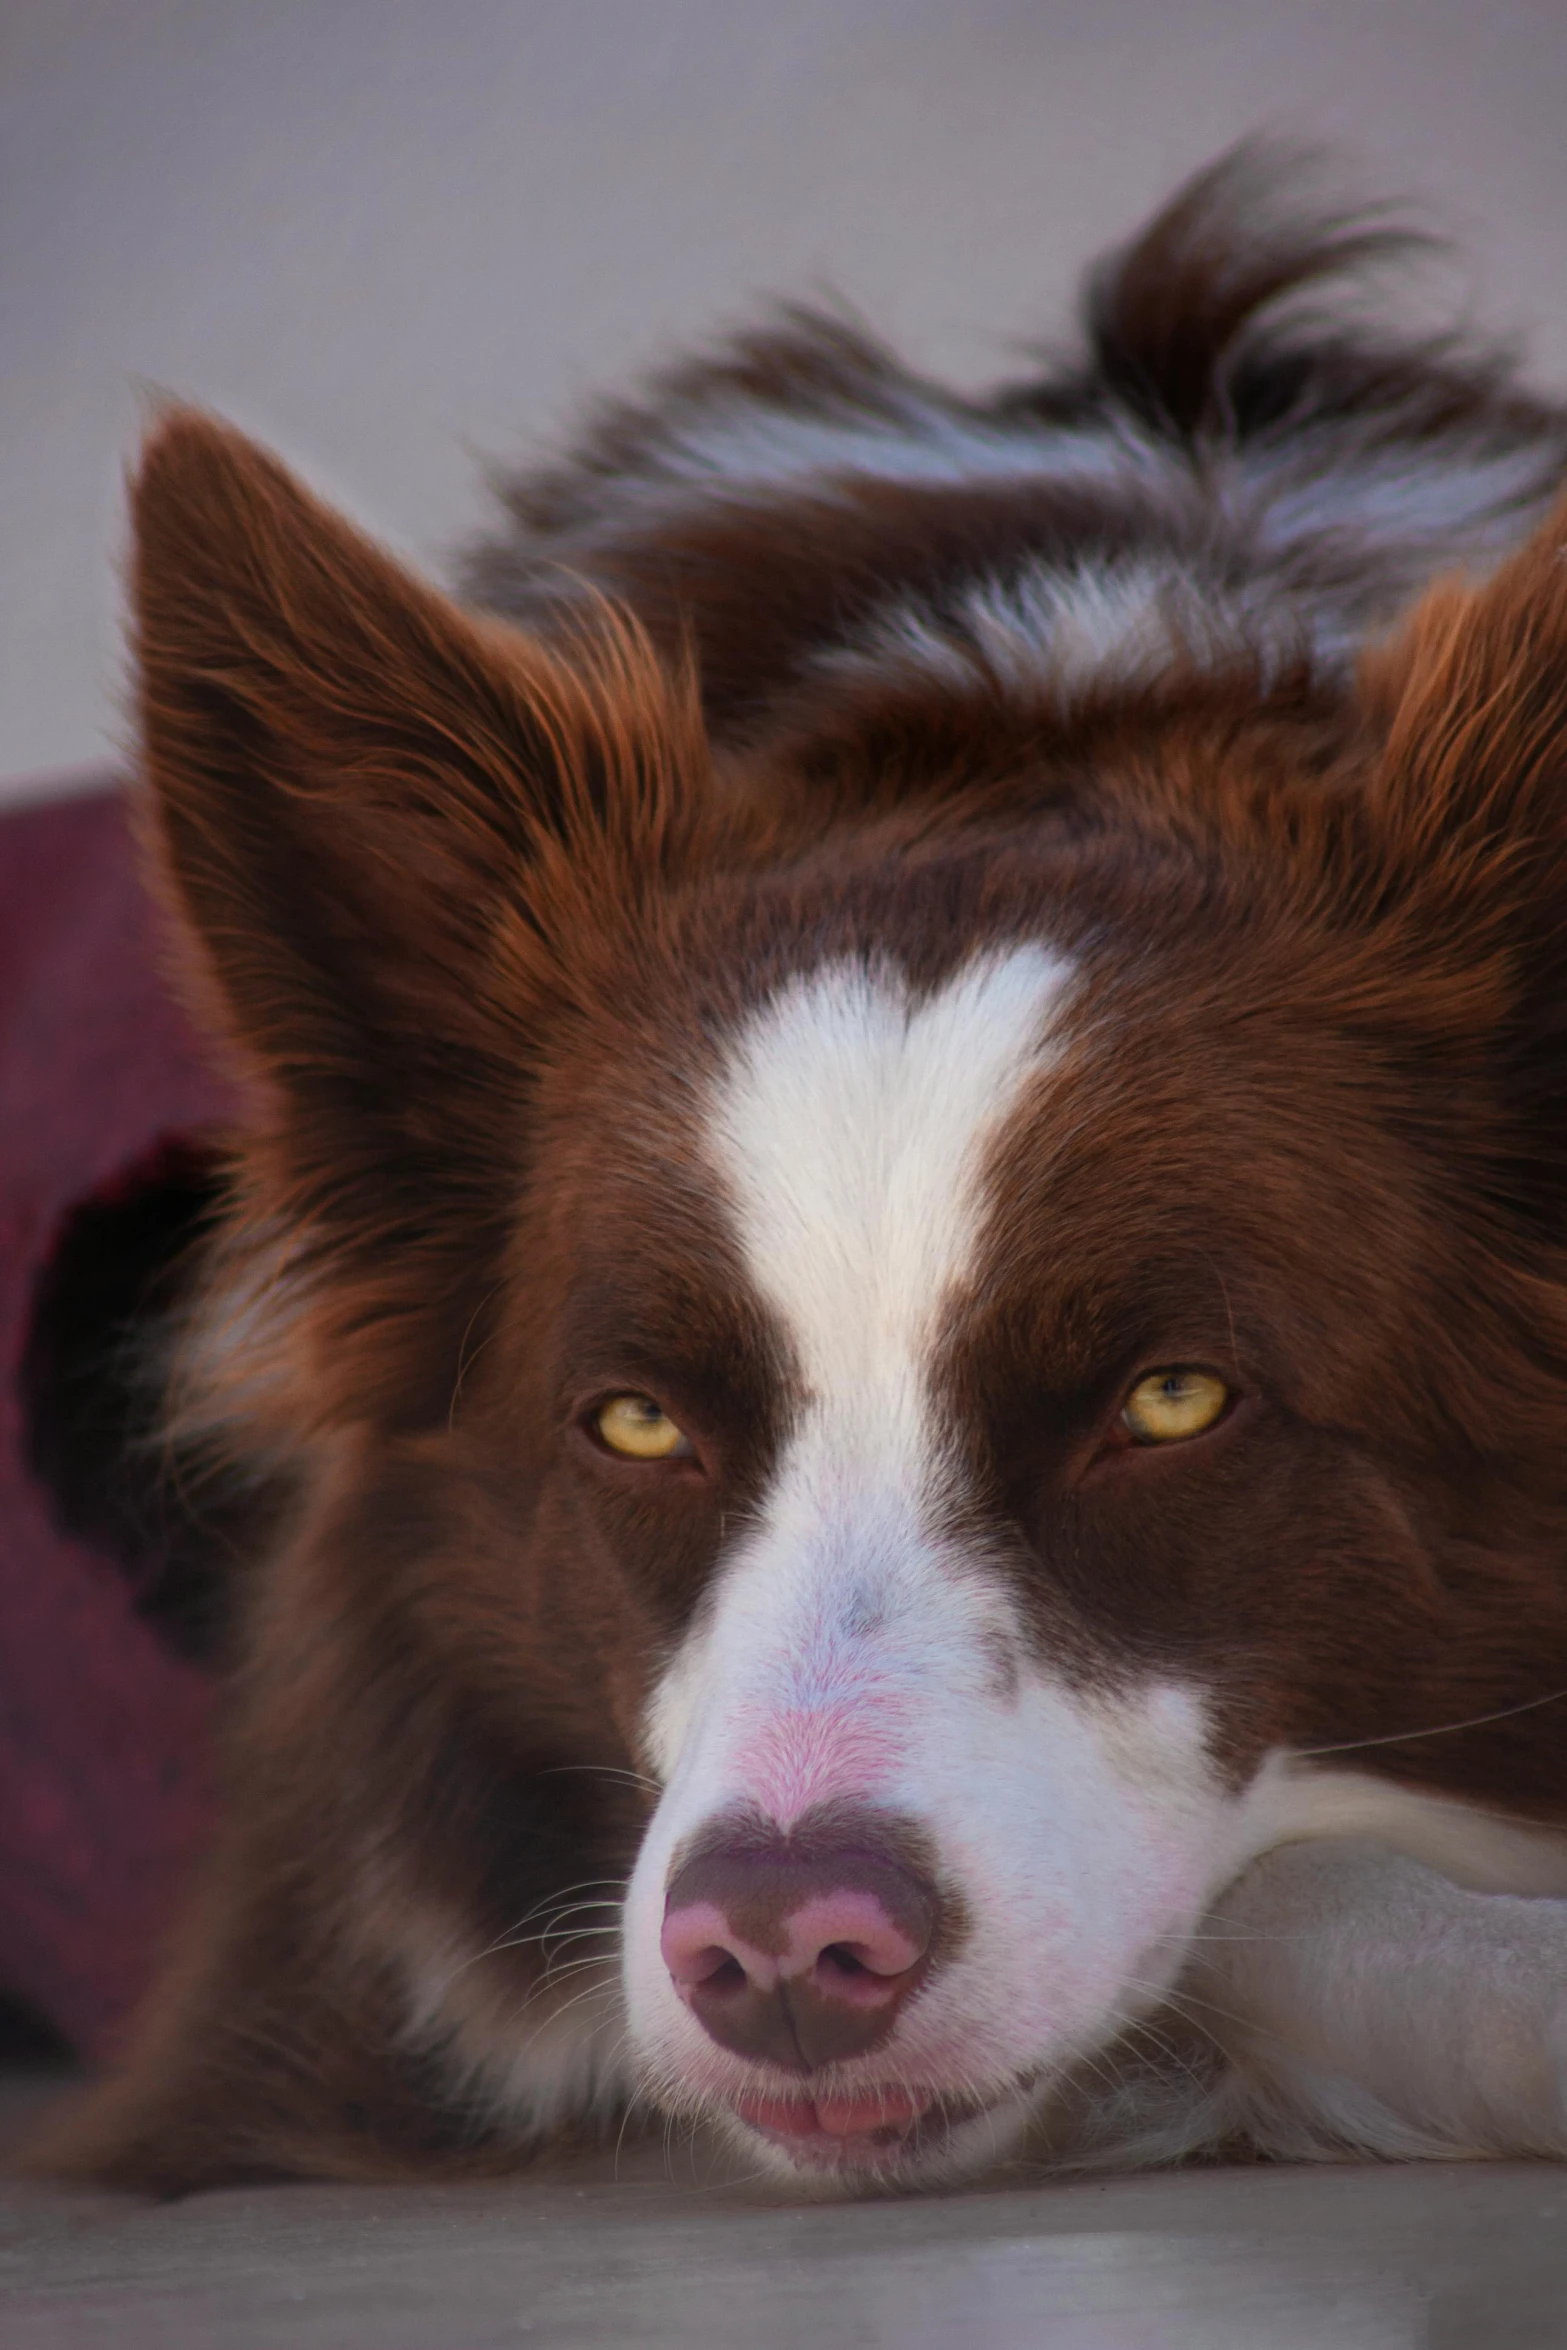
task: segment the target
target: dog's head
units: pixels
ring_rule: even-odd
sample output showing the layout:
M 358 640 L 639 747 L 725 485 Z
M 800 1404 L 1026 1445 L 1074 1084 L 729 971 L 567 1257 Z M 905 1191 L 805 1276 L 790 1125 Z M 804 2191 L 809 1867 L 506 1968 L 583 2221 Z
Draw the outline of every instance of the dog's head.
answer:
M 1561 1052 L 1567 576 L 1556 526 L 1482 591 L 1439 590 L 1342 707 L 1213 684 L 1116 712 L 1064 749 L 1033 719 L 905 798 L 848 754 L 707 753 L 695 690 L 612 614 L 548 645 L 471 619 L 404 576 L 232 435 L 178 418 L 155 441 L 139 489 L 139 643 L 154 841 L 189 943 L 192 981 L 249 1076 L 255 1108 L 194 1344 L 186 1409 L 299 1472 L 301 1504 L 251 1612 L 246 1802 L 294 1819 L 293 1878 L 403 1971 L 416 2025 L 530 2121 L 584 2102 L 631 2071 L 665 2110 L 723 2119 L 786 2171 L 924 2178 L 972 2168 L 1012 2141 L 1054 2081 L 1166 1998 L 1210 1898 L 1256 1853 L 1331 1817 L 1335 1749 L 1368 1740 L 1381 1779 L 1526 1807 L 1550 1791 L 1528 1716 L 1433 1743 L 1418 1732 L 1524 1703 L 1565 1679 Z M 575 1903 L 619 1929 L 617 1989 Z M 932 712 L 950 752 L 964 713 Z

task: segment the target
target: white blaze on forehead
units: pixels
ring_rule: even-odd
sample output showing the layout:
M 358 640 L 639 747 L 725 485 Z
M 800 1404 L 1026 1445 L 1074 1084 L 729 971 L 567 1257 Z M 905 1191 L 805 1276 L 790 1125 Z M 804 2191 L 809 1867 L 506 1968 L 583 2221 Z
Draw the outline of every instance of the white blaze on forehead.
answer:
M 1069 977 L 1069 965 L 1035 944 L 976 959 L 930 996 L 916 1001 L 896 970 L 837 963 L 797 980 L 765 1006 L 745 1033 L 718 1098 L 711 1130 L 736 1210 L 749 1274 L 786 1326 L 814 1404 L 845 1415 L 843 1430 L 868 1439 L 867 1405 L 894 1410 L 902 1438 L 917 1407 L 917 1368 L 943 1300 L 969 1267 L 982 1205 L 979 1181 L 985 1150 L 1027 1081 L 1051 1055 L 1051 1024 Z
M 871 1780 L 871 1750 L 890 1756 L 932 1681 L 976 1669 L 1012 1619 L 997 1590 L 979 1591 L 932 1529 L 952 1446 L 929 1386 L 929 1357 L 943 1305 L 970 1267 L 982 1215 L 986 1154 L 1032 1076 L 1047 1064 L 1069 966 L 1032 943 L 975 959 L 933 993 L 918 998 L 894 967 L 835 962 L 790 983 L 752 1019 L 716 1092 L 709 1132 L 749 1276 L 784 1328 L 806 1399 L 756 1519 L 720 1574 L 716 1612 L 686 1645 L 654 1698 L 649 1732 L 657 1766 L 711 1777 L 717 1714 L 727 1716 L 724 1771 L 742 1776 L 730 1791 L 791 1810 Z

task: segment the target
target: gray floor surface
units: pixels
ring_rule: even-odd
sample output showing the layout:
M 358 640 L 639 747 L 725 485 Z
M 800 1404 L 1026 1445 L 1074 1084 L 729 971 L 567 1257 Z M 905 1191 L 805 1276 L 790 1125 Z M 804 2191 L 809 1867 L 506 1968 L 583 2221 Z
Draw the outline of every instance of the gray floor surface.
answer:
M 279 2188 L 218 2193 L 168 2207 L 28 2185 L 0 2186 L 0 2341 L 6 2350 L 436 2350 L 586 2350 L 597 2345 L 777 2350 L 824 2343 L 852 2350 L 1322 2350 L 1559 2350 L 1567 2341 L 1567 2173 L 1525 2165 L 1223 2170 L 818 2207 L 777 2206 L 754 2187 L 705 2184 L 694 2163 L 644 2147 L 619 2159 L 511 2183 L 424 2189 Z M 12 2126 L 29 2093 L 12 2085 Z

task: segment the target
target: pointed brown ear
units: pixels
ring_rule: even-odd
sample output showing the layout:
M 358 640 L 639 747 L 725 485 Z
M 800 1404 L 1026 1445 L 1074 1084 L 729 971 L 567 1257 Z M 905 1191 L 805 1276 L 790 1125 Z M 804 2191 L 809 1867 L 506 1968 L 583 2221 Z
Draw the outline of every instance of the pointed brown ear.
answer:
M 201 1008 L 232 1039 L 258 1085 L 257 1125 L 247 1158 L 252 1224 L 288 1229 L 296 1254 L 380 1266 L 381 1312 L 396 1312 L 394 1266 L 406 1260 L 405 1289 L 438 1289 L 443 1231 L 494 1229 L 515 1171 L 516 1117 L 528 1067 L 529 974 L 547 984 L 555 941 L 591 919 L 594 890 L 633 894 L 670 854 L 705 757 L 693 688 L 663 671 L 632 624 L 607 614 L 569 655 L 472 617 L 415 580 L 300 488 L 267 454 L 209 418 L 179 411 L 153 434 L 135 490 L 135 623 L 152 848 L 191 944 Z
M 1472 1176 L 1483 1164 L 1492 1209 L 1527 1222 L 1536 1251 L 1542 1236 L 1558 1247 L 1567 1233 L 1567 499 L 1528 542 L 1484 585 L 1439 582 L 1419 604 L 1402 634 L 1367 664 L 1367 690 L 1387 725 L 1384 751 L 1372 788 L 1372 810 L 1385 862 L 1379 896 L 1421 958 L 1418 999 L 1431 1015 L 1433 1038 L 1444 1016 L 1451 1022 L 1455 1095 L 1483 1105 L 1485 1142 L 1472 1130 L 1467 1161 Z
M 1537 885 L 1567 857 L 1567 502 L 1565 497 L 1521 551 L 1478 589 L 1447 579 L 1428 591 L 1398 639 L 1372 657 L 1367 680 L 1371 695 L 1391 719 L 1377 790 L 1378 810 L 1412 863 L 1466 869 L 1489 865 Z
M 135 490 L 136 647 L 155 830 L 177 898 L 202 942 L 231 1028 L 266 1069 L 308 1092 L 346 1087 L 374 1120 L 451 1081 L 451 1056 L 486 1055 L 514 1008 L 490 1000 L 489 948 L 503 915 L 537 913 L 541 870 L 574 851 L 657 846 L 681 768 L 702 756 L 689 694 L 665 676 L 629 623 L 605 619 L 597 640 L 572 664 L 516 633 L 471 618 L 409 575 L 308 494 L 267 454 L 215 421 L 180 411 L 153 435 Z

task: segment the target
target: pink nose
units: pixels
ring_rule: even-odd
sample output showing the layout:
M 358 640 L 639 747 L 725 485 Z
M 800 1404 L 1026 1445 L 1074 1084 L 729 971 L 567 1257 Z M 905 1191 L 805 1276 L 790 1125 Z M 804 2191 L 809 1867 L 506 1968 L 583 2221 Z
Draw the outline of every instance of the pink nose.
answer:
M 852 1842 L 805 1837 L 802 1848 L 775 1832 L 760 1838 L 751 1825 L 712 1832 L 676 1868 L 669 1882 L 661 1947 L 675 1990 L 713 2040 L 734 2052 L 800 2073 L 865 2052 L 887 2037 L 905 2000 L 927 1978 L 941 1907 L 934 1885 L 867 1822 L 855 1822 Z

